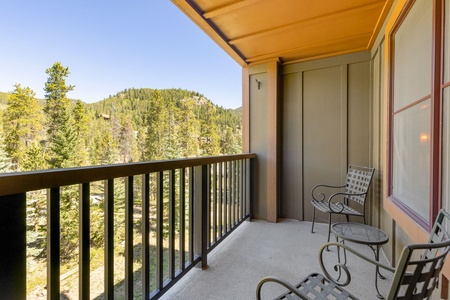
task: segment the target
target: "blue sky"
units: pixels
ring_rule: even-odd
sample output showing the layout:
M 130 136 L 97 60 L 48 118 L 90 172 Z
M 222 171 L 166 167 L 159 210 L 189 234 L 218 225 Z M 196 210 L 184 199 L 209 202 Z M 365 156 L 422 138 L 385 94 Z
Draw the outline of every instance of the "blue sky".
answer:
M 1 0 L 0 35 L 0 91 L 5 92 L 12 91 L 15 83 L 28 86 L 36 92 L 37 97 L 43 98 L 44 94 L 43 88 L 47 77 L 45 70 L 58 60 L 71 71 L 66 83 L 76 86 L 67 96 L 89 103 L 99 101 L 126 88 L 182 88 L 196 91 L 203 94 L 215 103 L 227 108 L 236 108 L 241 106 L 241 67 L 222 50 L 169 0 Z

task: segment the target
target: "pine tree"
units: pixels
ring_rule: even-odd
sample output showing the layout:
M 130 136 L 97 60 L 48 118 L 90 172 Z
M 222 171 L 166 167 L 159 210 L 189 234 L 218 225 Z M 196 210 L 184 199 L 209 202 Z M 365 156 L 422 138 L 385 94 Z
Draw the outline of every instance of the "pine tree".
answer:
M 149 160 L 158 160 L 165 159 L 165 150 L 167 146 L 167 141 L 166 128 L 168 115 L 166 106 L 164 102 L 165 102 L 160 91 L 155 91 L 150 99 L 146 119 L 147 136 L 146 137 L 146 148 L 144 154 L 144 159 Z
M 75 164 L 77 166 L 85 165 L 88 163 L 87 142 L 86 138 L 89 127 L 89 121 L 86 112 L 86 108 L 83 102 L 79 100 L 75 104 L 72 114 L 73 114 L 73 119 L 75 127 L 76 140 L 77 144 L 76 146 L 78 155 L 77 154 L 78 160 Z
M 133 160 L 133 151 L 135 147 L 135 142 L 134 131 L 132 123 L 129 117 L 127 117 L 124 121 L 124 123 L 121 128 L 120 133 L 119 140 L 119 144 L 120 162 L 125 163 L 132 162 Z
M 45 71 L 49 76 L 44 86 L 46 103 L 44 110 L 47 116 L 47 130 L 50 153 L 48 161 L 52 168 L 61 168 L 73 166 L 79 161 L 77 151 L 78 145 L 76 131 L 70 113 L 70 102 L 66 95 L 70 91 L 75 87 L 71 85 L 66 85 L 66 78 L 70 73 L 68 69 L 62 66 L 60 62 L 56 62 L 52 67 Z
M 166 131 L 167 139 L 166 137 L 167 142 L 165 154 L 165 159 L 174 159 L 180 157 L 181 150 L 179 146 L 179 130 L 178 117 L 180 114 L 179 110 L 176 106 L 174 102 L 169 100 L 168 102 L 166 99 L 167 114 Z
M 3 127 L 5 134 L 5 150 L 11 159 L 13 165 L 13 169 L 20 172 L 23 168 L 24 161 L 28 159 L 26 152 L 31 145 L 39 140 L 42 128 L 42 115 L 34 92 L 28 87 L 22 88 L 20 84 L 16 84 L 14 91 L 10 94 L 9 99 L 5 113 L 3 117 Z
M 220 137 L 218 133 L 217 124 L 216 122 L 217 120 L 216 110 L 213 104 L 208 101 L 205 105 L 204 115 L 201 124 L 200 146 L 203 156 L 210 156 L 219 155 L 220 151 Z
M 179 146 L 181 153 L 181 157 L 186 157 L 197 156 L 199 151 L 199 146 L 198 142 L 199 132 L 198 133 L 199 126 L 199 122 L 196 117 L 195 112 L 199 108 L 196 108 L 194 100 L 191 98 L 186 98 L 181 101 L 181 111 L 179 115 Z

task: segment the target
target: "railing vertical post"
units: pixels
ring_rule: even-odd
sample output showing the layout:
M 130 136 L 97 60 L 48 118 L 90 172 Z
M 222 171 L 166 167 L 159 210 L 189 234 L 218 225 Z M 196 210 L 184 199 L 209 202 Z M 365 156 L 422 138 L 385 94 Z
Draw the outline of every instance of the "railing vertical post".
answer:
M 47 193 L 47 269 L 47 299 L 56 300 L 60 298 L 60 187 L 49 189 Z
M 156 238 L 156 289 L 161 290 L 163 289 L 163 272 L 164 260 L 163 229 L 164 198 L 163 179 L 163 172 L 157 172 L 157 197 L 156 202 L 157 200 L 156 207 L 156 231 L 157 229 Z
M 194 174 L 195 179 L 194 196 L 194 216 L 201 216 L 201 218 L 194 218 L 194 248 L 195 254 L 201 256 L 201 268 L 203 269 L 207 267 L 207 256 L 208 234 L 209 226 L 207 221 L 208 219 L 208 213 L 207 209 L 208 205 L 208 190 L 207 186 L 208 180 L 208 165 L 194 167 Z
M 189 206 L 188 210 L 189 234 L 188 240 L 189 248 L 189 260 L 192 264 L 195 258 L 194 241 L 194 237 L 196 230 L 195 231 L 194 218 L 194 204 L 195 200 L 194 196 L 195 182 L 194 171 L 194 167 L 190 167 L 189 172 Z
M 114 179 L 109 179 L 104 182 L 105 202 L 104 223 L 105 241 L 104 262 L 105 260 L 104 281 L 104 299 L 110 300 L 114 300 Z
M 175 207 L 175 170 L 170 170 L 169 173 L 169 231 L 169 263 L 168 267 L 169 269 L 169 279 L 173 280 L 175 277 L 175 224 L 176 220 Z
M 26 299 L 26 193 L 12 195 L 0 197 L 0 234 L 2 241 L 0 248 L 0 299 Z
M 202 196 L 202 213 L 201 211 L 202 227 L 202 269 L 207 268 L 207 250 L 209 242 L 210 227 L 209 216 L 210 191 L 210 187 L 209 185 L 210 181 L 209 170 L 210 170 L 209 165 L 202 165 L 202 188 L 201 192 Z
M 150 258 L 149 251 L 150 243 L 149 239 L 150 225 L 149 221 L 150 213 L 149 206 L 150 208 L 150 197 L 149 174 L 143 174 L 142 177 L 142 300 L 148 300 L 150 297 Z
M 179 266 L 180 270 L 184 271 L 186 262 L 185 251 L 186 244 L 185 240 L 186 236 L 186 207 L 185 208 L 186 202 L 185 177 L 186 169 L 182 168 L 181 170 L 180 168 L 179 187 L 180 206 L 179 213 L 180 223 L 179 227 L 180 227 L 179 233 L 180 231 L 179 237 L 180 253 Z
M 90 183 L 84 183 L 80 185 L 80 195 L 79 218 L 79 293 L 80 299 L 90 299 Z
M 134 292 L 133 287 L 133 228 L 133 200 L 134 196 L 133 191 L 134 187 L 133 180 L 133 176 L 128 176 L 130 177 L 125 178 L 125 189 L 126 193 L 125 198 L 125 299 L 133 299 Z
M 223 163 L 221 162 L 217 165 L 219 166 L 218 175 L 218 192 L 217 190 L 218 196 L 218 234 L 219 238 L 222 238 L 223 232 L 223 187 L 222 183 L 223 177 L 222 171 Z
M 252 159 L 251 158 L 247 164 L 248 168 L 247 173 L 247 193 L 249 209 L 249 218 L 250 220 L 254 218 L 254 189 L 256 177 L 252 172 L 255 170 L 256 158 Z

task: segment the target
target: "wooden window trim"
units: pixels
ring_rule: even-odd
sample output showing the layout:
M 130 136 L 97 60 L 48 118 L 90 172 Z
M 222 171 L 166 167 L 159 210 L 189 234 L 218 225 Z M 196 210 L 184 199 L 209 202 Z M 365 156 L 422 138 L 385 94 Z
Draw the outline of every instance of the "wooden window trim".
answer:
M 388 121 L 388 157 L 387 162 L 388 166 L 387 179 L 387 200 L 394 204 L 399 209 L 391 210 L 394 219 L 404 220 L 404 218 L 398 216 L 399 212 L 413 221 L 426 231 L 429 232 L 438 212 L 441 207 L 442 185 L 442 112 L 443 70 L 442 66 L 443 58 L 443 44 L 444 34 L 443 30 L 444 16 L 444 0 L 433 0 L 432 33 L 432 71 L 431 94 L 395 111 L 393 106 L 394 102 L 394 78 L 395 70 L 394 66 L 395 44 L 395 35 L 403 23 L 414 4 L 416 0 L 410 0 L 397 4 L 403 6 L 396 16 L 392 15 L 395 20 L 388 35 L 389 46 L 387 51 L 389 72 L 388 81 L 388 108 L 389 112 Z M 430 196 L 429 223 L 425 220 L 414 211 L 401 201 L 392 195 L 393 187 L 393 127 L 394 115 L 405 110 L 426 99 L 431 99 L 431 120 L 430 129 L 431 133 L 430 164 Z M 388 211 L 390 206 L 385 204 Z

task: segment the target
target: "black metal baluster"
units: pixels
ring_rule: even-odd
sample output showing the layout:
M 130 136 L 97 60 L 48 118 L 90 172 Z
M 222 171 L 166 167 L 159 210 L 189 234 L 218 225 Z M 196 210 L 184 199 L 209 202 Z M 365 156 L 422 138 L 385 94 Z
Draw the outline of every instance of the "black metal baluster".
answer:
M 175 171 L 170 169 L 169 174 L 169 254 L 169 277 L 172 281 L 175 276 L 175 214 L 175 175 Z
M 112 300 L 114 299 L 114 180 L 110 179 L 104 181 L 105 189 L 104 187 L 105 198 L 104 228 L 105 234 L 105 244 L 104 259 L 105 263 L 104 276 L 104 289 L 105 299 Z
M 55 300 L 59 300 L 60 296 L 60 187 L 58 187 L 49 189 L 47 196 L 47 226 L 48 230 L 47 237 L 47 299 Z
M 235 200 L 235 163 L 233 160 L 230 164 L 231 174 L 230 189 L 231 213 L 231 218 L 230 229 L 235 227 L 236 220 L 235 205 L 236 207 Z
M 158 290 L 162 290 L 163 286 L 163 226 L 163 172 L 158 172 L 157 177 L 157 226 L 156 264 L 156 286 Z
M 238 166 L 238 179 L 237 183 L 238 187 L 238 194 L 239 212 L 239 220 L 240 222 L 243 218 L 243 208 L 242 185 L 242 160 L 240 160 L 237 162 Z
M 149 239 L 150 225 L 149 220 L 150 214 L 149 209 L 150 203 L 149 205 L 150 199 L 149 174 L 143 174 L 142 177 L 142 275 L 142 299 L 147 300 L 150 298 L 150 259 L 149 250 L 150 244 Z
M 185 176 L 186 168 L 180 169 L 179 188 L 180 206 L 179 210 L 180 228 L 179 240 L 180 250 L 179 269 L 183 271 L 185 270 L 185 264 L 186 260 L 185 255 L 185 229 L 186 231 L 185 224 L 185 219 L 186 214 L 185 205 L 185 198 L 186 194 L 185 187 L 185 181 L 186 177 Z
M 212 222 L 213 227 L 212 230 L 212 238 L 211 242 L 216 243 L 217 241 L 217 164 L 212 164 L 213 171 L 212 174 L 212 196 L 213 194 L 212 201 L 212 211 L 213 215 Z
M 80 185 L 80 189 L 79 191 L 80 195 L 79 218 L 79 299 L 90 299 L 90 183 L 84 183 Z
M 218 235 L 221 239 L 223 235 L 223 219 L 222 217 L 223 211 L 222 207 L 223 203 L 222 198 L 223 200 L 223 186 L 222 182 L 223 178 L 222 173 L 222 163 L 221 161 L 218 165 L 219 169 L 218 170 L 218 192 L 217 190 L 218 196 Z
M 133 287 L 133 176 L 128 176 L 125 181 L 125 299 L 133 299 L 134 294 Z
M 224 210 L 224 217 L 223 217 L 225 224 L 225 235 L 228 231 L 228 228 L 230 224 L 230 198 L 228 197 L 229 183 L 229 179 L 230 175 L 228 171 L 228 166 L 229 166 L 228 162 L 225 162 L 224 177 L 224 188 L 223 192 L 225 205 Z
M 191 167 L 189 171 L 189 225 L 189 260 L 191 264 L 194 262 L 194 215 L 195 217 L 194 210 L 194 188 L 195 184 L 194 175 L 194 167 Z
M 209 216 L 210 188 L 210 177 L 209 170 L 210 170 L 208 165 L 203 165 L 201 169 L 202 174 L 201 175 L 201 187 L 202 185 L 201 194 L 201 201 L 202 199 L 201 208 L 201 237 L 202 235 L 201 246 L 202 269 L 207 266 L 207 253 L 209 237 L 210 220 Z

